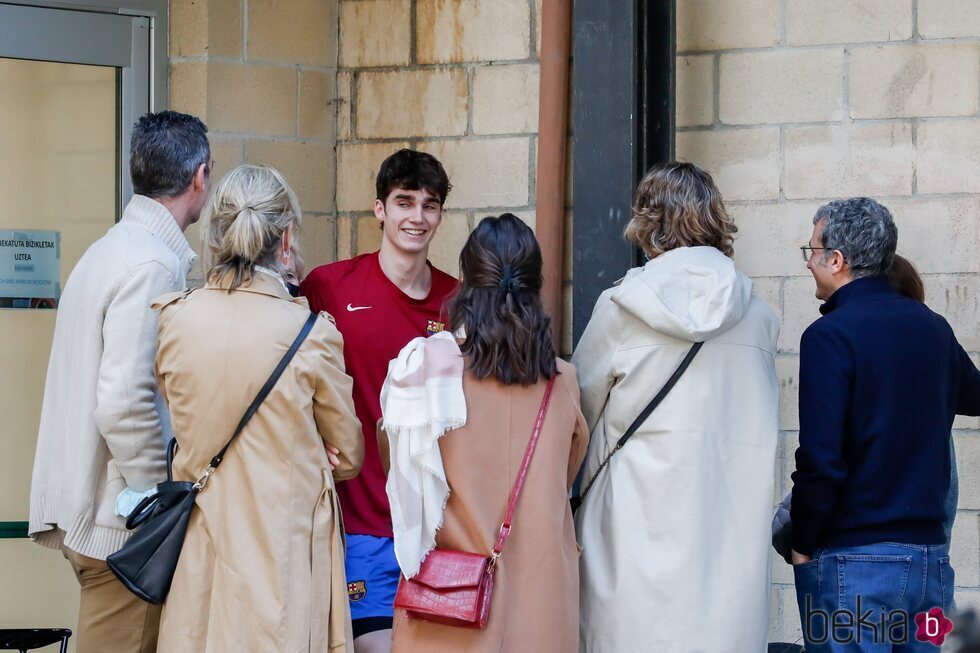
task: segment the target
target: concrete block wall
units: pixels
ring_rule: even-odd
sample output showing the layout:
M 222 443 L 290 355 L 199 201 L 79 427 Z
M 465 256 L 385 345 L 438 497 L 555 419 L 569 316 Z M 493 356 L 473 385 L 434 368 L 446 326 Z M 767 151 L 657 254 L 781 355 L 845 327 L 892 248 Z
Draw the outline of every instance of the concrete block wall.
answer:
M 305 217 L 300 240 L 306 261 L 313 265 L 336 258 L 337 225 L 335 203 L 336 159 L 335 145 L 336 131 L 335 92 L 337 76 L 337 0 L 170 0 L 170 108 L 199 116 L 208 124 L 214 164 L 213 182 L 242 162 L 272 165 L 282 172 L 297 194 Z M 198 226 L 188 229 L 188 237 L 195 250 L 202 254 Z M 201 284 L 203 271 L 200 264 L 192 273 L 192 283 Z
M 337 82 L 337 201 L 338 219 L 337 256 L 341 258 L 377 249 L 381 234 L 373 211 L 375 174 L 383 159 L 401 146 L 432 152 L 445 165 L 454 187 L 446 204 L 443 223 L 433 242 L 430 257 L 432 263 L 454 275 L 458 272 L 458 254 L 471 229 L 483 217 L 512 211 L 534 228 L 541 0 L 339 0 L 340 49 Z M 570 311 L 565 311 L 565 354 L 571 351 Z M 570 284 L 570 265 L 566 265 L 566 287 Z
M 801 332 L 818 316 L 813 282 L 797 249 L 808 241 L 814 209 L 830 199 L 856 195 L 873 196 L 891 209 L 899 225 L 899 252 L 913 261 L 924 275 L 928 305 L 947 318 L 967 351 L 980 352 L 980 118 L 980 4 L 969 0 L 677 0 L 677 156 L 703 164 L 714 176 L 740 229 L 735 247 L 737 264 L 755 279 L 756 291 L 770 303 L 783 322 L 777 366 L 781 389 L 781 444 L 774 471 L 780 496 L 790 489 L 798 436 L 797 400 L 798 348 Z M 980 421 L 960 418 L 954 425 L 962 491 L 952 547 L 959 605 L 980 605 Z M 775 558 L 771 638 L 791 642 L 801 636 L 791 568 Z
M 831 198 L 860 194 L 873 195 L 892 209 L 900 228 L 900 250 L 924 272 L 929 306 L 946 316 L 967 350 L 980 353 L 980 59 L 980 5 L 973 0 L 677 0 L 677 156 L 702 164 L 713 173 L 740 228 L 735 257 L 783 322 L 777 364 L 781 387 L 781 443 L 774 470 L 780 495 L 789 489 L 798 432 L 796 399 L 799 335 L 818 314 L 813 284 L 797 249 L 808 240 L 814 209 Z M 455 186 L 430 258 L 452 274 L 465 237 L 481 217 L 511 210 L 534 227 L 541 0 L 171 0 L 171 107 L 200 115 L 210 125 L 216 178 L 241 161 L 267 163 L 280 167 L 298 192 L 306 217 L 301 241 L 310 266 L 376 249 L 381 235 L 373 214 L 374 176 L 383 158 L 402 146 L 430 151 L 444 162 Z M 958 419 L 955 434 L 960 466 L 961 495 L 953 548 L 959 603 L 980 606 L 980 419 Z M 793 641 L 800 633 L 790 568 L 775 559 L 771 638 Z M 570 353 L 570 220 L 567 220 L 563 354 Z

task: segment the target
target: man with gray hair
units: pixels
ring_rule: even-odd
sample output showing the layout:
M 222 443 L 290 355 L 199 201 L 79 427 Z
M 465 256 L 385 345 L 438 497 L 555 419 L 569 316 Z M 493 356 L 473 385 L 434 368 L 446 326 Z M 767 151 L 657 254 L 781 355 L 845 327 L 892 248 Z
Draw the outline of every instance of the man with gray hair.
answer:
M 211 161 L 205 125 L 196 117 L 168 111 L 144 116 L 134 125 L 131 143 L 131 175 L 134 193 L 119 222 L 86 251 L 68 277 L 59 307 L 47 375 L 32 479 L 29 532 L 32 539 L 45 546 L 61 550 L 72 566 L 82 591 L 75 649 L 80 653 L 149 653 L 156 650 L 160 608 L 143 602 L 124 587 L 106 566 L 105 559 L 129 539 L 124 516 L 165 477 L 165 441 L 170 438 L 169 419 L 156 386 L 153 372 L 158 322 L 149 304 L 161 294 L 184 290 L 187 275 L 196 258 L 182 232 L 198 220 L 209 192 Z
M 869 197 L 833 201 L 817 210 L 810 243 L 800 249 L 816 284 L 822 317 L 807 328 L 801 339 L 799 396 L 800 445 L 797 451 L 791 512 L 794 573 L 807 651 L 936 650 L 931 643 L 917 640 L 917 614 L 936 608 L 950 610 L 954 581 L 944 529 L 945 502 L 950 482 L 950 432 L 955 414 L 980 415 L 980 373 L 957 341 L 947 321 L 919 302 L 896 293 L 886 276 L 896 253 L 897 229 L 889 210 Z M 918 618 L 929 626 L 942 627 L 935 614 Z

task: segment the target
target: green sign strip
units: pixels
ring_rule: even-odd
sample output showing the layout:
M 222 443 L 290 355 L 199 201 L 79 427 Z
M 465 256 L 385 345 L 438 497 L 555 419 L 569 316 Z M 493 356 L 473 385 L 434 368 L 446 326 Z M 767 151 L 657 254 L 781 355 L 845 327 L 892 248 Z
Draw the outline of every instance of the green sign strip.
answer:
M 2 521 L 0 524 L 0 539 L 27 538 L 28 536 L 28 522 L 24 521 Z

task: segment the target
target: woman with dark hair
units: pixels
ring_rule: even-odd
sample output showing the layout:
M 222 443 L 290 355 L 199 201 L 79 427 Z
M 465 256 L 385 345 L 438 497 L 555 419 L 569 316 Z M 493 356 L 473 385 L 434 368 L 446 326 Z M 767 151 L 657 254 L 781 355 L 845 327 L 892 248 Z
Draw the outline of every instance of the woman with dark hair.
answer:
M 735 226 L 709 173 L 692 163 L 671 162 L 653 167 L 639 185 L 626 238 L 644 250 L 650 261 L 601 295 L 572 358 L 579 373 L 583 411 L 593 434 L 583 471 L 583 486 L 592 485 L 575 517 L 582 548 L 581 653 L 719 651 L 761 653 L 766 649 L 769 614 L 769 542 L 774 490 L 773 464 L 778 436 L 778 385 L 774 363 L 779 324 L 770 307 L 752 292 L 752 282 L 732 262 Z M 647 419 L 639 417 L 686 359 L 690 364 Z M 639 425 L 621 449 L 618 444 L 635 422 Z
M 893 288 L 902 295 L 921 303 L 925 303 L 925 293 L 923 281 L 916 268 L 908 259 L 896 254 L 891 267 L 887 273 L 887 277 Z
M 396 609 L 393 650 L 397 652 L 527 651 L 565 653 L 578 649 L 578 553 L 567 493 L 586 451 L 588 435 L 580 408 L 575 368 L 557 358 L 539 295 L 542 283 L 541 253 L 532 231 L 513 214 L 483 219 L 467 240 L 460 257 L 461 288 L 449 305 L 449 317 L 459 341 L 445 333 L 411 342 L 391 366 L 382 396 L 384 426 L 391 446 L 391 469 L 387 488 L 392 507 L 396 555 L 405 577 L 412 578 L 433 547 L 489 555 L 498 535 L 547 387 L 551 387 L 550 399 L 502 555 L 497 561 L 486 630 L 462 628 L 419 620 Z M 409 478 L 420 479 L 408 456 L 398 455 L 412 423 L 441 423 L 431 440 L 437 458 L 426 463 L 425 470 L 445 470 L 420 481 L 421 493 L 435 510 L 417 512 L 418 493 L 403 490 Z M 398 402 L 400 370 L 404 365 L 407 381 L 416 378 L 415 402 Z M 421 457 L 418 438 L 412 441 L 412 461 Z M 412 514 L 422 514 L 422 540 Z M 404 413 L 429 410 L 422 420 Z

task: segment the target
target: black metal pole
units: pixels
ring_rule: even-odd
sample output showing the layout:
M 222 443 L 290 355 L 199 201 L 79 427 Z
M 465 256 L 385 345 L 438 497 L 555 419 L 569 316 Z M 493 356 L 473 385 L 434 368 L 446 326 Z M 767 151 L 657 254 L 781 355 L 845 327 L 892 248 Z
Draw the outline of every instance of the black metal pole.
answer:
M 674 111 L 675 0 L 575 0 L 573 23 L 573 86 L 574 136 L 573 189 L 574 204 L 573 233 L 573 342 L 578 342 L 600 293 L 642 259 L 637 252 L 621 235 L 631 216 L 632 195 L 637 183 L 650 165 L 673 157 Z
M 674 159 L 675 131 L 676 59 L 676 37 L 675 0 L 637 0 L 637 122 L 637 141 L 635 184 L 639 182 L 652 165 Z M 645 260 L 641 250 L 635 249 L 634 265 L 642 265 Z

